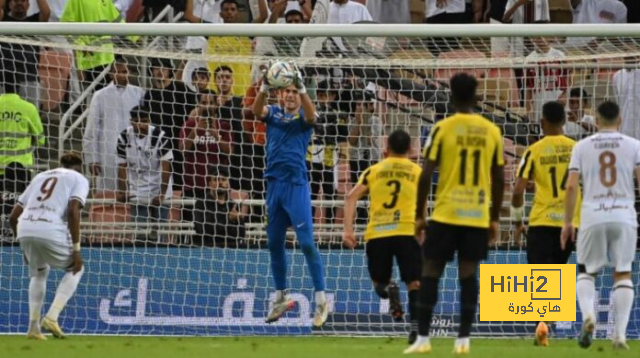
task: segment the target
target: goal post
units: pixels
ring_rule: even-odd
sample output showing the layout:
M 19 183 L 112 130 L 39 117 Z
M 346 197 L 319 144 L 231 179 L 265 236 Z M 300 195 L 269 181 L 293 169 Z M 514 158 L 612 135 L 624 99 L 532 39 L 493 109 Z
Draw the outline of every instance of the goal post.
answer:
M 387 135 L 401 127 L 413 136 L 411 158 L 420 163 L 422 148 L 432 124 L 454 112 L 449 105 L 449 77 L 458 72 L 472 73 L 479 80 L 477 111 L 501 127 L 505 139 L 506 183 L 499 240 L 486 263 L 526 263 L 525 239 L 516 243 L 508 209 L 516 168 L 526 147 L 540 138 L 541 105 L 552 99 L 566 104 L 566 134 L 579 140 L 592 132 L 595 107 L 607 98 L 621 103 L 623 120 L 640 118 L 640 25 L 393 25 L 371 24 L 341 25 L 151 24 L 0 23 L 1 92 L 15 92 L 38 107 L 42 128 L 28 134 L 46 137 L 46 143 L 22 148 L 8 147 L 15 133 L 0 133 L 3 205 L 0 263 L 0 334 L 25 333 L 28 320 L 28 280 L 20 249 L 7 221 L 12 206 L 32 175 L 55 166 L 60 152 L 74 150 L 83 154 L 93 193 L 83 214 L 82 233 L 86 271 L 77 293 L 61 317 L 61 325 L 69 334 L 233 335 L 400 335 L 408 332 L 408 322 L 393 322 L 388 313 L 388 302 L 377 297 L 369 279 L 362 242 L 355 251 L 341 247 L 343 198 L 367 166 L 385 157 Z M 297 308 L 276 324 L 264 324 L 274 290 L 266 244 L 265 191 L 265 127 L 250 113 L 264 65 L 275 59 L 294 61 L 304 71 L 308 93 L 318 108 L 319 118 L 307 155 L 313 207 L 315 237 L 325 263 L 331 315 L 323 330 L 311 330 L 314 301 L 310 277 L 292 231 L 288 233 L 289 260 L 288 283 Z M 459 305 L 456 266 L 448 266 L 440 284 L 440 299 L 433 318 L 434 335 L 455 336 Z M 598 337 L 610 337 L 613 325 L 610 271 L 597 280 Z M 491 337 L 513 337 L 531 334 L 532 325 L 510 322 L 476 322 L 474 334 Z M 172 158 L 151 143 L 152 133 L 136 137 L 127 127 L 144 122 L 145 117 L 167 137 Z M 169 162 L 170 191 L 160 206 L 152 203 L 163 179 L 163 161 Z M 634 306 L 626 337 L 640 339 L 640 307 Z M 563 338 L 577 335 L 576 322 L 558 322 L 555 333 Z M 356 230 L 361 240 L 369 203 L 359 202 Z M 127 163 L 126 194 L 118 190 L 121 163 Z M 640 139 L 640 124 L 623 128 Z M 12 115 L 0 107 L 0 118 L 8 121 Z M 633 280 L 637 289 L 640 273 L 634 265 Z M 278 93 L 273 92 L 269 103 L 278 104 Z M 526 194 L 527 211 L 535 193 Z M 10 156 L 16 149 L 30 157 Z M 133 112 L 134 107 L 144 108 L 148 113 Z

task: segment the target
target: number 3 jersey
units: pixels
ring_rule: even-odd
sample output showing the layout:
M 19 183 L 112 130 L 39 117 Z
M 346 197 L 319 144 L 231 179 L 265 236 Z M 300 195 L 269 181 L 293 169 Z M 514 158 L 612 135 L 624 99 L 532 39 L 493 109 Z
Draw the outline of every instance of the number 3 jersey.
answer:
M 397 236 L 414 236 L 418 185 L 422 170 L 418 165 L 406 158 L 389 157 L 365 170 L 358 181 L 358 185 L 362 185 L 368 188 L 370 199 L 369 220 L 364 240 L 376 239 Z
M 528 148 L 523 156 L 517 172 L 517 177 L 528 180 L 535 180 L 535 194 L 532 208 L 529 217 L 529 226 L 562 227 L 564 222 L 564 211 L 565 191 L 569 165 L 572 150 L 576 144 L 574 140 L 562 135 L 546 136 Z M 573 222 L 577 228 L 579 222 L 580 196 L 579 195 Z
M 636 211 L 634 206 L 635 198 L 634 184 L 635 170 L 640 164 L 640 141 L 620 133 L 603 131 L 586 138 L 577 143 L 573 151 L 569 170 L 580 172 L 582 184 L 581 230 L 598 224 L 612 222 L 628 224 L 637 227 Z
M 424 152 L 425 159 L 438 163 L 439 169 L 439 175 L 436 196 L 435 206 L 431 219 L 441 223 L 481 228 L 488 228 L 490 223 L 491 179 L 491 170 L 493 166 L 504 166 L 503 149 L 503 142 L 499 128 L 487 119 L 477 114 L 466 114 L 458 113 L 439 122 L 434 126 L 428 138 Z
M 81 174 L 73 170 L 63 168 L 59 168 L 40 173 L 34 178 L 18 200 L 18 204 L 23 208 L 23 212 L 19 219 L 16 238 L 29 237 L 36 237 L 65 243 L 68 242 L 67 211 L 69 200 L 77 200 L 84 206 L 89 190 L 88 180 Z

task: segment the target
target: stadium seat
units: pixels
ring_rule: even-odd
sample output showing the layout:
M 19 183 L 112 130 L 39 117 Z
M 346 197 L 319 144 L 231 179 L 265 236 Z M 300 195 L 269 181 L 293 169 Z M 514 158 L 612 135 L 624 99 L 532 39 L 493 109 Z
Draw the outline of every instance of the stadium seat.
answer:
M 113 223 L 128 222 L 130 215 L 128 206 L 120 203 L 115 203 L 113 204 L 95 204 L 90 206 L 89 213 L 89 222 L 96 223 L 106 223 L 95 228 L 103 231 L 122 229 Z M 115 242 L 130 240 L 132 236 L 130 235 L 114 234 L 93 234 L 89 236 L 90 242 L 102 243 Z M 94 194 L 92 199 L 116 199 L 116 191 L 101 191 Z

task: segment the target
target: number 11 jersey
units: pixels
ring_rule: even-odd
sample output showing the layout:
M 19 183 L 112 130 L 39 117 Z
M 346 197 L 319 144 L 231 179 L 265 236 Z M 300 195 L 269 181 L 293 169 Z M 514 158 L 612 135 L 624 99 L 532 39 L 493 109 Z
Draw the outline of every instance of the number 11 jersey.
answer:
M 635 170 L 640 164 L 640 141 L 618 132 L 603 131 L 579 141 L 573 149 L 569 170 L 580 173 L 583 189 L 580 229 L 583 230 L 594 225 L 611 222 L 628 224 L 637 227 L 636 211 L 634 206 L 635 200 L 634 184 Z
M 436 193 L 435 207 L 431 219 L 437 222 L 446 224 L 482 228 L 489 228 L 490 221 L 491 181 L 491 170 L 493 166 L 504 166 L 503 149 L 503 141 L 499 128 L 487 119 L 477 114 L 466 114 L 458 113 L 437 123 L 433 128 L 428 138 L 424 151 L 424 159 L 436 162 L 439 168 L 439 175 Z
M 83 207 L 87 198 L 89 190 L 88 180 L 81 174 L 71 169 L 59 168 L 43 172 L 35 176 L 27 188 L 19 198 L 17 204 L 23 208 L 23 212 L 19 219 L 16 237 L 19 239 L 23 237 L 35 237 L 65 243 L 69 241 L 67 222 L 67 212 L 69 200 L 78 200 Z
M 368 188 L 370 200 L 369 219 L 365 236 L 365 240 L 402 236 L 414 236 L 418 185 L 422 171 L 419 165 L 406 158 L 389 157 L 368 168 L 359 178 L 358 185 L 362 185 Z

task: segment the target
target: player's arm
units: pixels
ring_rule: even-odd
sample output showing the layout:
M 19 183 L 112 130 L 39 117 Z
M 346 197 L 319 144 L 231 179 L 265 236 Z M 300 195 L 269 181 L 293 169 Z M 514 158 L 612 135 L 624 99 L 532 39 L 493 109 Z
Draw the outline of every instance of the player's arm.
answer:
M 69 231 L 71 237 L 73 248 L 73 267 L 72 271 L 74 275 L 81 270 L 83 265 L 82 259 L 80 255 L 80 228 L 81 214 L 82 204 L 79 200 L 71 199 L 68 204 L 67 215 L 67 219 Z
M 570 169 L 566 184 L 564 212 L 564 222 L 561 239 L 561 248 L 564 250 L 568 240 L 575 241 L 575 231 L 573 227 L 573 222 L 579 187 L 580 174 L 578 171 Z
M 364 184 L 358 183 L 348 194 L 345 200 L 344 209 L 344 230 L 343 241 L 345 245 L 350 248 L 354 248 L 357 244 L 357 240 L 355 238 L 353 224 L 357 202 L 359 200 L 368 193 L 368 187 Z M 368 175 L 368 170 L 362 176 Z M 360 180 L 361 183 L 364 180 Z
M 10 222 L 12 230 L 14 234 L 14 236 L 17 235 L 17 230 L 18 220 L 20 216 L 21 216 L 23 212 L 23 208 L 21 204 L 17 203 L 13 208 L 11 213 L 10 216 Z
M 269 91 L 268 87 L 263 83 L 255 99 L 253 104 L 252 111 L 254 115 L 257 119 L 263 119 L 268 116 L 269 110 L 267 104 L 268 91 Z
M 418 188 L 416 215 L 416 225 L 417 235 L 423 229 L 426 224 L 426 204 L 428 195 L 430 194 L 433 174 L 437 166 L 437 162 L 426 158 L 423 165 Z
M 495 145 L 491 169 L 491 187 L 492 205 L 490 211 L 490 244 L 497 240 L 499 233 L 499 227 L 500 213 L 503 202 L 505 180 L 504 177 L 504 154 L 503 139 L 499 130 L 496 127 L 494 137 Z
M 300 96 L 301 103 L 301 107 L 304 112 L 304 119 L 308 125 L 314 125 L 316 122 L 317 116 L 315 104 L 313 103 L 308 94 L 304 83 L 304 79 L 301 71 L 296 64 L 292 62 L 291 64 L 295 71 L 293 83 L 297 89 Z

